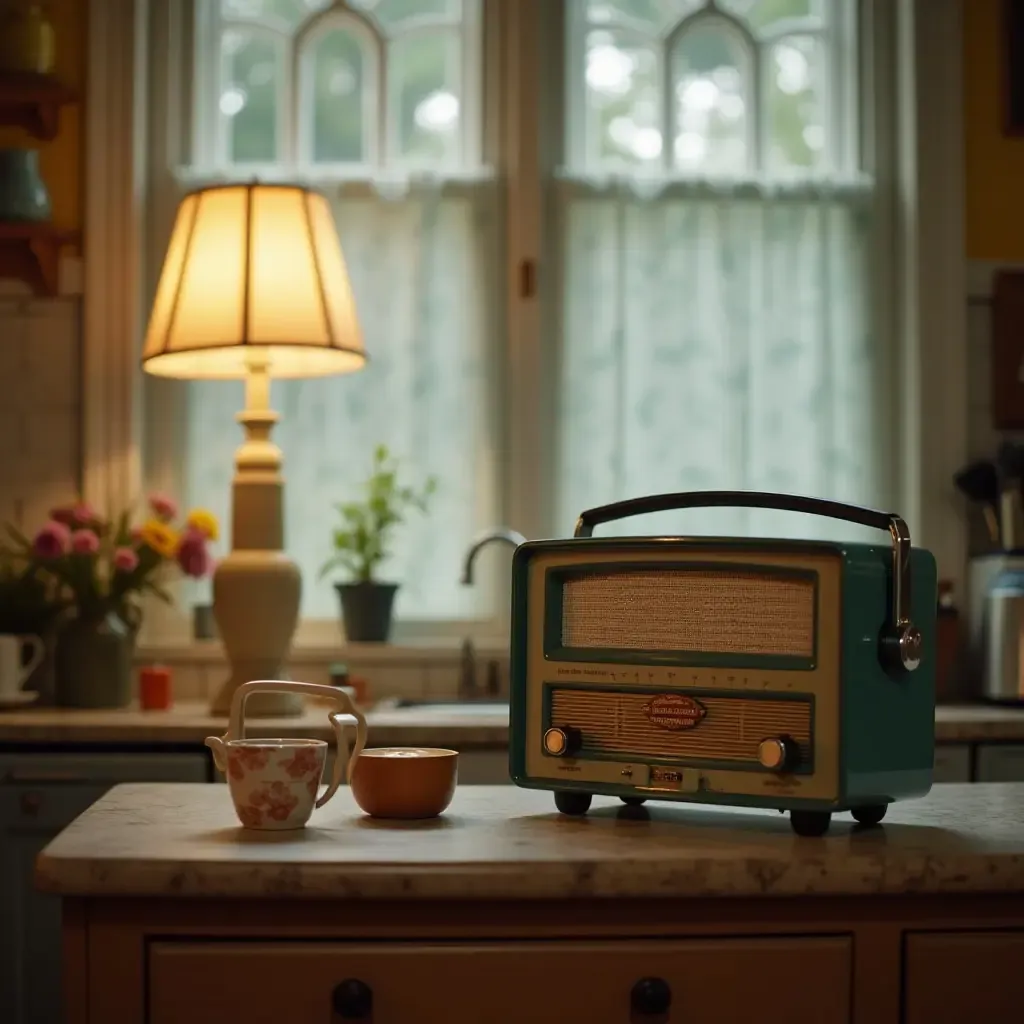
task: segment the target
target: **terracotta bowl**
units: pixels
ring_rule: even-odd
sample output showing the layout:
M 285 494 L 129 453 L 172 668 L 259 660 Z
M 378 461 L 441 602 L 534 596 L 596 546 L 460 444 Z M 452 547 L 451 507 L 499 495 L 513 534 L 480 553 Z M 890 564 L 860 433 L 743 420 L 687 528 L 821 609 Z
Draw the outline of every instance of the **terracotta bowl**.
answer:
M 355 801 L 364 812 L 372 817 L 398 819 L 419 819 L 436 817 L 450 805 L 457 783 L 458 752 L 450 749 L 414 747 L 366 748 L 356 760 L 351 777 L 351 787 Z

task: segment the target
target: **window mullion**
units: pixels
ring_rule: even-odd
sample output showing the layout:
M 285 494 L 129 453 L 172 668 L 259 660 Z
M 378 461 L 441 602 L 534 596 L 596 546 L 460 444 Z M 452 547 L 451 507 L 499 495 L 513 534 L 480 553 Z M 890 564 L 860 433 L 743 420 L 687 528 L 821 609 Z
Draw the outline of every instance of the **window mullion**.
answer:
M 586 107 L 586 47 L 587 26 L 581 5 L 573 0 L 566 0 L 564 5 L 565 10 L 563 24 L 565 33 L 563 86 L 566 143 L 563 162 L 575 171 L 584 171 L 588 161 L 588 117 Z
M 764 60 L 764 49 L 756 40 L 750 50 L 750 108 L 754 115 L 748 119 L 747 133 L 751 156 L 748 160 L 748 166 L 755 175 L 764 171 L 768 165 L 766 147 L 765 123 L 767 119 L 766 99 L 767 93 L 765 77 L 771 64 Z
M 559 16 L 561 5 L 550 0 L 517 0 L 501 4 L 502 106 L 501 164 L 507 184 L 505 208 L 507 347 L 505 363 L 509 385 L 508 444 L 505 512 L 509 525 L 529 536 L 539 536 L 544 531 L 542 486 L 538 470 L 543 464 L 544 434 L 542 416 L 538 414 L 543 374 L 540 313 L 536 287 L 531 294 L 524 293 L 523 269 L 528 265 L 537 268 L 541 262 L 542 178 L 540 135 L 543 68 L 539 50 L 544 16 Z
M 196 22 L 197 40 L 197 79 L 195 117 L 196 131 L 194 135 L 199 160 L 205 165 L 224 165 L 227 161 L 226 118 L 220 111 L 219 98 L 223 87 L 224 59 L 222 55 L 221 22 L 215 0 L 205 0 L 200 6 L 200 16 Z
M 674 164 L 674 148 L 678 125 L 673 79 L 672 56 L 671 49 L 678 44 L 678 37 L 670 36 L 668 40 L 659 41 L 658 56 L 660 61 L 662 102 L 661 121 L 662 143 L 662 167 L 666 172 L 671 171 Z
M 392 72 L 390 64 L 391 49 L 390 44 L 392 38 L 380 32 L 375 38 L 374 67 L 375 74 L 376 110 L 372 116 L 376 137 L 368 155 L 369 161 L 375 170 L 381 170 L 389 166 L 390 161 L 396 156 L 399 149 L 397 126 L 392 135 L 393 120 L 391 116 L 390 76 Z
M 298 79 L 301 62 L 296 38 L 293 34 L 288 39 L 278 41 L 283 57 L 283 65 L 277 97 L 279 114 L 278 121 L 280 137 L 278 141 L 277 156 L 286 168 L 294 168 L 299 156 L 298 136 L 299 106 L 301 95 Z

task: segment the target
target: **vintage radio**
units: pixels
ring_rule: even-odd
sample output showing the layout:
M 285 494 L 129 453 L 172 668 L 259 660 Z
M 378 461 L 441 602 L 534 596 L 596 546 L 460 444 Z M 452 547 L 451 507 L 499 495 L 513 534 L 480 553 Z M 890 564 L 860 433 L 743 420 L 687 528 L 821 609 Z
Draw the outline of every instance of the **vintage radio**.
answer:
M 586 511 L 579 518 L 573 539 L 526 542 L 515 551 L 512 594 L 510 775 L 517 786 L 553 790 L 556 807 L 565 814 L 586 814 L 594 794 L 617 796 L 629 805 L 657 799 L 789 810 L 792 827 L 800 835 L 822 835 L 834 813 L 849 811 L 860 824 L 877 824 L 893 800 L 924 795 L 931 788 L 934 751 L 936 568 L 931 552 L 912 548 L 907 527 L 896 515 L 818 499 L 755 492 L 695 492 L 639 498 Z M 594 526 L 626 517 L 675 509 L 728 506 L 765 508 L 832 517 L 889 532 L 890 545 L 736 538 L 662 537 L 593 538 Z

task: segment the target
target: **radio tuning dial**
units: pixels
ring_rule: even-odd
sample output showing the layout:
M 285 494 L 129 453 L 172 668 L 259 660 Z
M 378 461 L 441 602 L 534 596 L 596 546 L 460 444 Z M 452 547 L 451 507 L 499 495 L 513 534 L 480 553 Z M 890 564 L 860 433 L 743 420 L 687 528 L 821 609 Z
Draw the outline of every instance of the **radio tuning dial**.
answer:
M 568 726 L 550 727 L 543 735 L 543 746 L 546 753 L 552 756 L 565 757 L 571 757 L 582 747 L 582 736 L 579 730 Z
M 781 736 L 763 739 L 758 746 L 758 760 L 762 766 L 772 771 L 783 772 L 791 771 L 800 763 L 800 751 L 799 746 L 790 736 Z

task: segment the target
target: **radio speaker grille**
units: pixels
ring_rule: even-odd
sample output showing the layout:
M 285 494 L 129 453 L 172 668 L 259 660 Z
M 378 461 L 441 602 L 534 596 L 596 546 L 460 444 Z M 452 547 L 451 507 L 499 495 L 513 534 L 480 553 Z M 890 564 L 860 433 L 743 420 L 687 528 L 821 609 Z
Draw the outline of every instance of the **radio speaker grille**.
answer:
M 785 733 L 798 743 L 804 762 L 810 759 L 811 721 L 811 703 L 805 700 L 780 700 L 733 697 L 697 697 L 707 714 L 695 728 L 676 731 L 667 730 L 650 723 L 643 706 L 658 694 L 649 693 L 553 688 L 550 725 L 569 725 L 581 731 L 582 737 L 581 755 L 604 754 L 640 759 L 646 756 L 758 763 L 757 748 L 760 740 Z
M 562 594 L 562 643 L 565 648 L 643 649 L 647 650 L 813 657 L 815 581 L 812 577 L 766 572 L 676 568 L 587 574 L 565 581 Z

